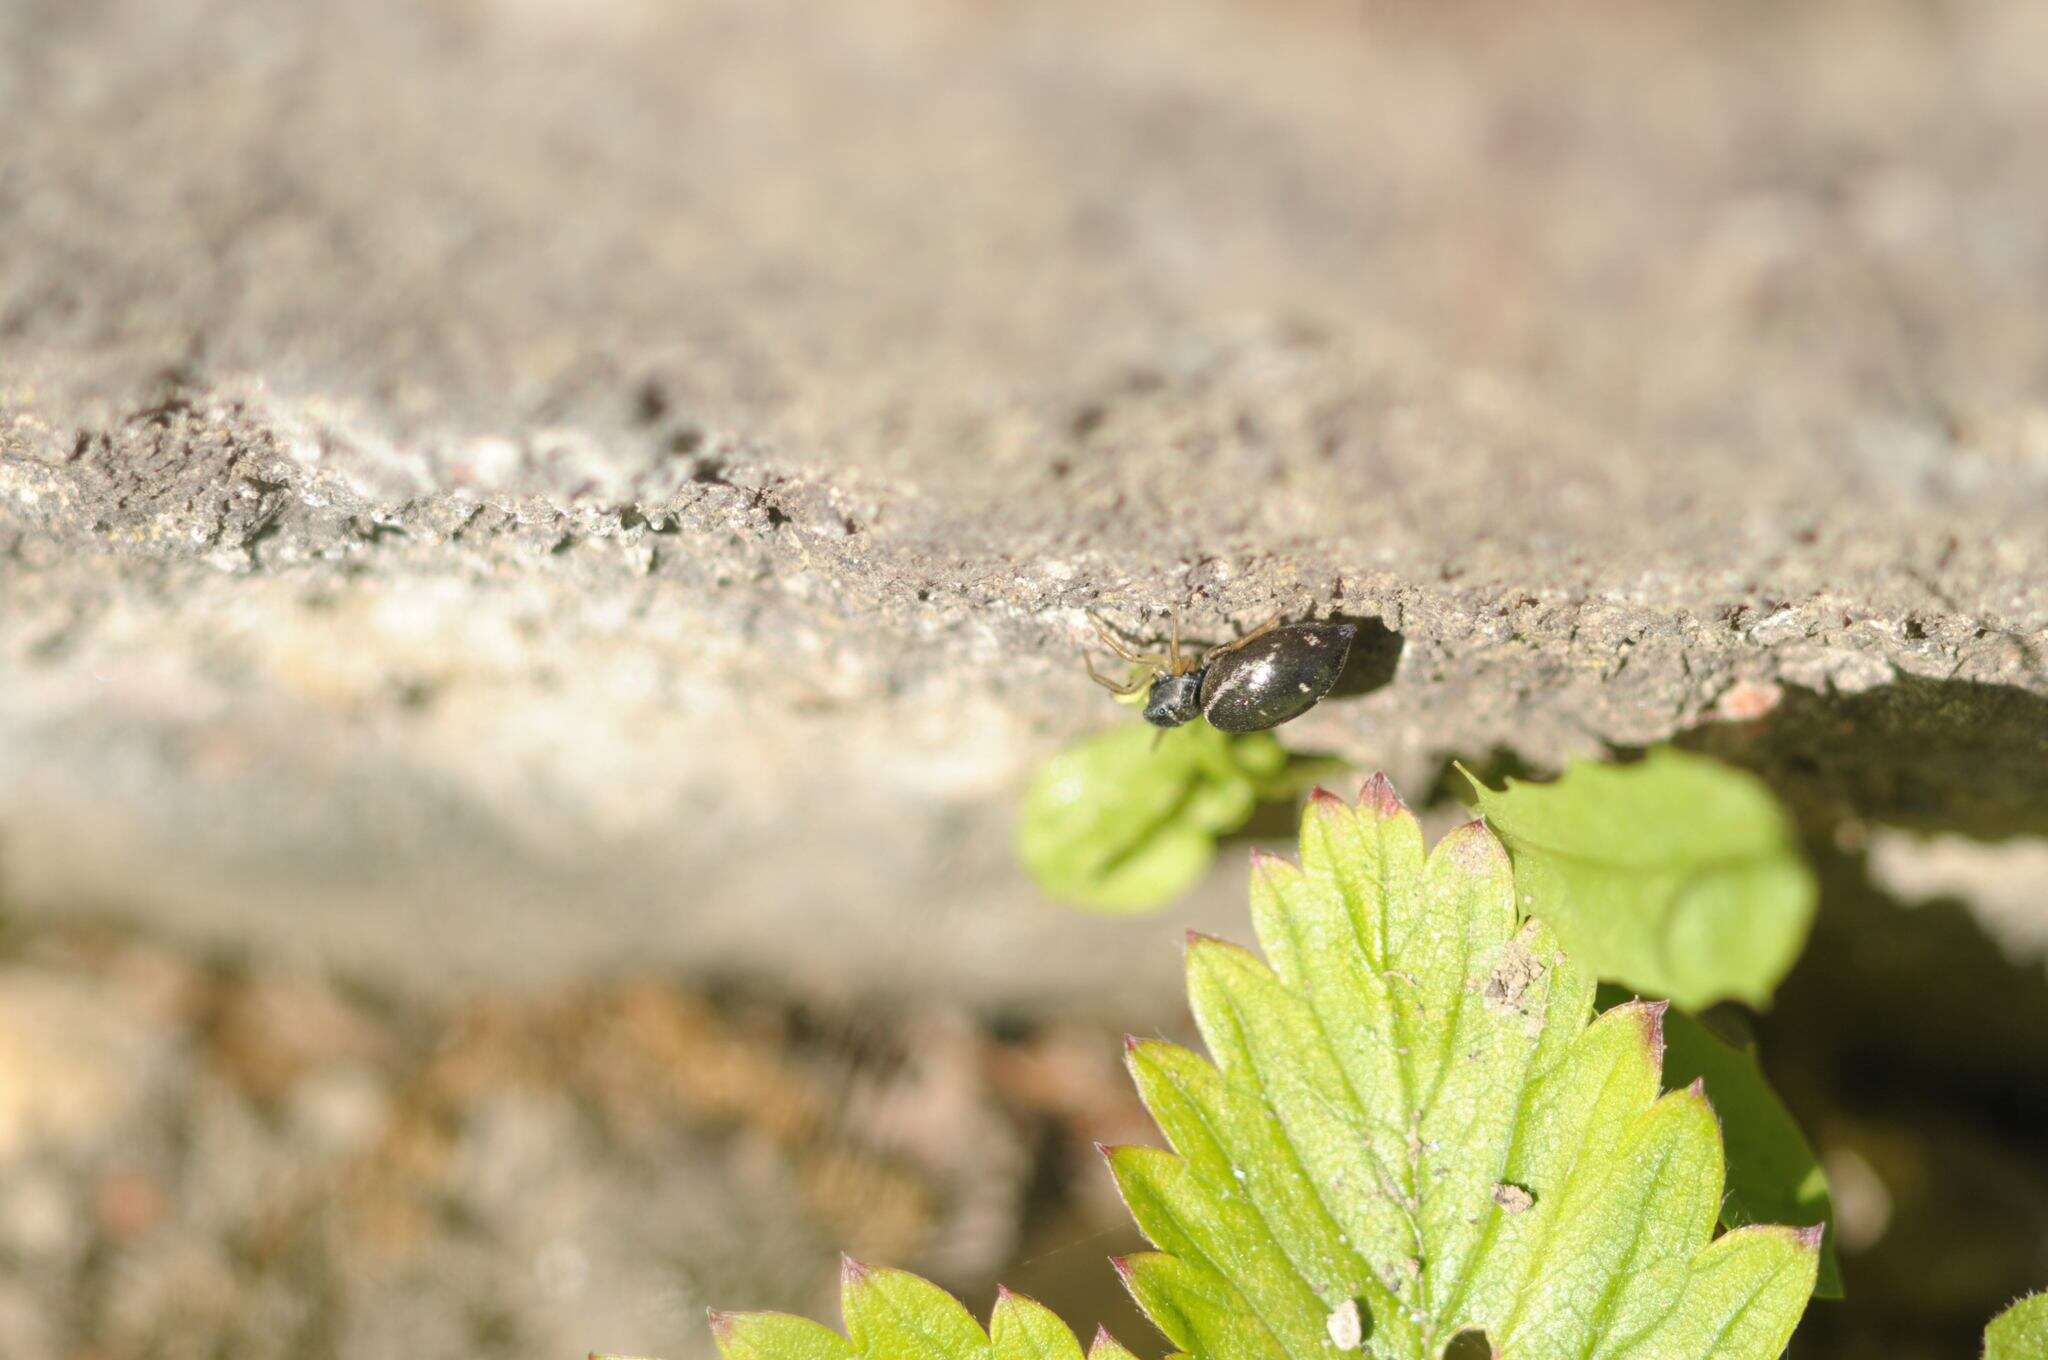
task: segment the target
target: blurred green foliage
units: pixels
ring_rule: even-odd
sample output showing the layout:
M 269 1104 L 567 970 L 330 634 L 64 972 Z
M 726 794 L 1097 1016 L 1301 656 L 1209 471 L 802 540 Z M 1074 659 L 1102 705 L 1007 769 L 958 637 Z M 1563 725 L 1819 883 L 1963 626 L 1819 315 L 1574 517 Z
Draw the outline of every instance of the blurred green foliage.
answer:
M 1509 782 L 1498 793 L 1473 780 L 1477 807 L 1513 854 L 1522 911 L 1545 919 L 1570 953 L 1599 976 L 1695 1010 L 1728 998 L 1764 1007 L 1803 946 L 1816 908 L 1817 883 L 1799 848 L 1790 819 L 1767 787 L 1753 776 L 1698 755 L 1660 747 L 1633 764 L 1575 763 L 1553 784 Z
M 1233 736 L 1197 721 L 1169 731 L 1128 723 L 1056 753 L 1037 773 L 1025 795 L 1016 828 L 1015 853 L 1040 887 L 1055 900 L 1105 913 L 1140 913 L 1158 909 L 1195 883 L 1213 862 L 1218 839 L 1244 826 L 1261 800 L 1288 798 L 1317 778 L 1342 768 L 1333 762 L 1294 760 L 1269 732 Z

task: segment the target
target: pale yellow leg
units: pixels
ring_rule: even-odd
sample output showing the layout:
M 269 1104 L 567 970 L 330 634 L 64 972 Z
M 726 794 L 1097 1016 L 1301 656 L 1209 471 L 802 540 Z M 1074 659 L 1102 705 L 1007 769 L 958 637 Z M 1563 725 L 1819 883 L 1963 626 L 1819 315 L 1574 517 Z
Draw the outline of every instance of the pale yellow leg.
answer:
M 1120 683 L 1098 673 L 1093 665 L 1092 659 L 1084 656 L 1084 663 L 1091 679 L 1120 697 L 1131 695 L 1150 684 L 1152 679 L 1151 675 L 1141 676 L 1125 683 Z
M 1136 651 L 1123 642 L 1104 622 L 1101 618 L 1091 612 L 1088 618 L 1105 645 L 1123 659 L 1158 670 L 1165 670 L 1169 664 L 1167 659 L 1157 654 Z
M 1253 629 L 1232 642 L 1212 649 L 1205 658 L 1206 663 L 1244 646 L 1269 632 L 1278 625 L 1285 612 L 1277 612 Z

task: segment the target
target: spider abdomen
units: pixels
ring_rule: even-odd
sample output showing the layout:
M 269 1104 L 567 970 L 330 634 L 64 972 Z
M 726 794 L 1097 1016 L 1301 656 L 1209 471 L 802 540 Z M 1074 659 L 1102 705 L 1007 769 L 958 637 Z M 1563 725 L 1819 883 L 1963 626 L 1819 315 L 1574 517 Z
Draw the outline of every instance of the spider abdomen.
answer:
M 1198 697 L 1200 713 L 1218 730 L 1238 733 L 1265 730 L 1287 722 L 1313 706 L 1333 688 L 1344 668 L 1357 625 L 1303 623 L 1276 627 L 1214 657 L 1201 671 Z

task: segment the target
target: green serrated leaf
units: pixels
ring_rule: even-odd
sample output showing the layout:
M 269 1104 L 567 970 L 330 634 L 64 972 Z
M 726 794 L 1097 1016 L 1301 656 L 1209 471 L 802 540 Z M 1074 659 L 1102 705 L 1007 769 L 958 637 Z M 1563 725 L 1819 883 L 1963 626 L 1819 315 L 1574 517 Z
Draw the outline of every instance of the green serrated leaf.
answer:
M 723 1360 L 1083 1360 L 1083 1353 L 1071 1331 L 1041 1303 L 1006 1290 L 1000 1291 L 986 1333 L 956 1299 L 934 1284 L 904 1271 L 874 1268 L 848 1260 L 842 1271 L 842 1312 L 847 1331 L 845 1337 L 807 1319 L 776 1313 L 712 1313 L 713 1337 Z M 1099 1330 L 1086 1360 L 1137 1360 L 1104 1332 Z
M 1473 780 L 1477 806 L 1511 851 L 1524 910 L 1549 922 L 1566 948 L 1590 971 L 1695 1010 L 1730 997 L 1763 1007 L 1804 944 L 1814 910 L 1817 885 L 1800 854 L 1789 818 L 1760 780 L 1700 756 L 1661 747 L 1631 766 L 1577 763 L 1551 785 L 1519 784 L 1512 780 L 1498 793 Z
M 1435 1360 L 1456 1333 L 1480 1329 L 1505 1356 L 1632 1360 L 1639 1356 L 1774 1360 L 1811 1295 L 1819 1253 L 1818 1231 L 1753 1227 L 1712 1240 L 1724 1183 L 1719 1124 L 1699 1086 L 1658 1096 L 1665 1003 L 1631 1002 L 1592 1021 L 1593 983 L 1538 922 L 1518 919 L 1507 853 L 1482 824 L 1459 829 L 1426 854 L 1417 822 L 1378 779 L 1354 807 L 1320 794 L 1304 818 L 1301 867 L 1266 858 L 1254 867 L 1254 917 L 1266 961 L 1224 942 L 1194 938 L 1188 953 L 1191 1002 L 1216 1067 L 1168 1044 L 1133 1045 L 1133 1075 L 1175 1151 L 1115 1150 L 1110 1162 L 1129 1205 L 1158 1250 L 1125 1265 L 1132 1293 L 1174 1344 L 1205 1357 L 1328 1358 L 1356 1332 L 1363 1355 Z
M 1016 855 L 1044 891 L 1055 899 L 1105 912 L 1130 913 L 1157 909 L 1196 882 L 1214 860 L 1217 838 L 1243 826 L 1261 798 L 1271 796 L 1287 782 L 1288 756 L 1269 733 L 1232 736 L 1198 722 L 1164 732 L 1148 726 L 1123 725 L 1058 753 L 1040 769 L 1026 793 L 1016 831 Z
M 962 1360 L 966 1357 L 986 1358 L 992 1345 L 989 1337 L 955 1298 L 939 1287 L 907 1271 L 873 1268 L 847 1259 L 842 1272 L 841 1307 L 849 1341 L 861 1355 L 886 1355 L 901 1360 Z
M 1983 1360 L 2040 1360 L 2048 1355 L 2048 1291 L 2027 1296 L 2010 1306 L 1987 1326 L 1984 1337 Z
M 1833 1216 L 1828 1183 L 1808 1140 L 1764 1075 L 1753 1041 L 1732 1042 L 1692 1015 L 1672 1008 L 1665 1013 L 1663 1087 L 1671 1091 L 1702 1080 L 1721 1122 L 1727 1170 L 1720 1220 L 1726 1228 L 1769 1222 L 1798 1226 L 1831 1225 Z M 1815 1296 L 1833 1299 L 1845 1295 L 1831 1229 L 1824 1239 Z M 1600 987 L 1595 1006 L 1604 1010 L 1635 1000 L 1627 990 L 1610 984 Z
M 1666 1015 L 1664 1081 L 1668 1088 L 1702 1080 L 1721 1122 L 1727 1165 L 1727 1182 L 1720 1217 L 1730 1229 L 1756 1223 L 1778 1223 L 1799 1226 L 1827 1225 L 1833 1220 L 1832 1204 L 1826 1177 L 1810 1144 L 1764 1074 L 1753 1045 L 1737 1046 L 1724 1041 L 1693 1016 L 1674 1010 Z M 1844 1296 L 1840 1269 L 1830 1232 L 1823 1242 L 1816 1296 L 1830 1299 Z
M 711 1313 L 711 1328 L 715 1344 L 724 1360 L 851 1360 L 858 1353 L 848 1339 L 809 1319 L 778 1313 Z
M 1265 958 L 1215 939 L 1191 937 L 1187 961 L 1191 1003 L 1213 1061 L 1167 1043 L 1132 1041 L 1128 1059 L 1140 1092 L 1172 1147 L 1109 1149 L 1110 1170 L 1155 1250 L 1116 1262 L 1130 1293 L 1179 1353 L 1211 1360 L 1438 1360 L 1455 1337 L 1461 1354 L 1479 1340 L 1518 1360 L 1776 1360 L 1812 1294 L 1821 1250 L 1818 1228 L 1751 1225 L 1713 1237 L 1725 1185 L 1720 1128 L 1704 1081 L 1659 1095 L 1668 1002 L 1629 1001 L 1593 1018 L 1594 982 L 1538 921 L 1520 919 L 1507 851 L 1477 822 L 1425 850 L 1418 823 L 1380 777 L 1352 804 L 1318 793 L 1304 816 L 1301 865 L 1261 856 L 1254 865 L 1253 916 Z M 713 1325 L 728 1360 L 997 1360 L 1076 1360 L 1074 1338 L 1042 1308 L 1005 1294 L 986 1334 L 952 1297 L 916 1277 L 849 1265 L 842 1299 L 849 1338 L 773 1315 L 721 1315 Z M 1099 1336 L 1088 1360 L 1132 1360 L 1128 1351 Z
M 1036 1300 L 1002 1289 L 991 1317 L 990 1335 L 996 1360 L 1083 1360 L 1082 1351 L 1074 1336 L 1058 1318 Z
M 1088 1352 L 1087 1360 L 1137 1360 L 1136 1356 L 1118 1342 L 1103 1328 L 1099 1327 Z M 1184 1360 L 1184 1357 L 1169 1357 L 1169 1360 Z

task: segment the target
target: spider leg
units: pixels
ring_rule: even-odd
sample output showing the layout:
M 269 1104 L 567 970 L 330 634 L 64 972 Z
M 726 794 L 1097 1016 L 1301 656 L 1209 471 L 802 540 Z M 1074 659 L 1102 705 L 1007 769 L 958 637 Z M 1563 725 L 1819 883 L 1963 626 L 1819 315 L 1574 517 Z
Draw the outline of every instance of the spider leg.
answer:
M 1240 646 L 1253 640 L 1270 631 L 1277 626 L 1284 615 L 1284 611 L 1277 611 L 1238 640 L 1236 644 Z
M 1168 664 L 1166 659 L 1155 653 L 1147 653 L 1134 650 L 1112 631 L 1097 614 L 1090 612 L 1088 617 L 1105 646 L 1125 660 L 1157 670 L 1165 670 Z
M 1269 632 L 1278 625 L 1285 612 L 1281 611 L 1274 614 L 1250 631 L 1231 642 L 1212 649 L 1207 655 L 1205 660 L 1212 660 L 1244 646 Z
M 1102 675 L 1096 671 L 1091 658 L 1084 656 L 1084 663 L 1091 679 L 1120 697 L 1134 694 L 1151 683 L 1152 677 L 1148 675 L 1136 678 L 1128 682 L 1118 682 Z

